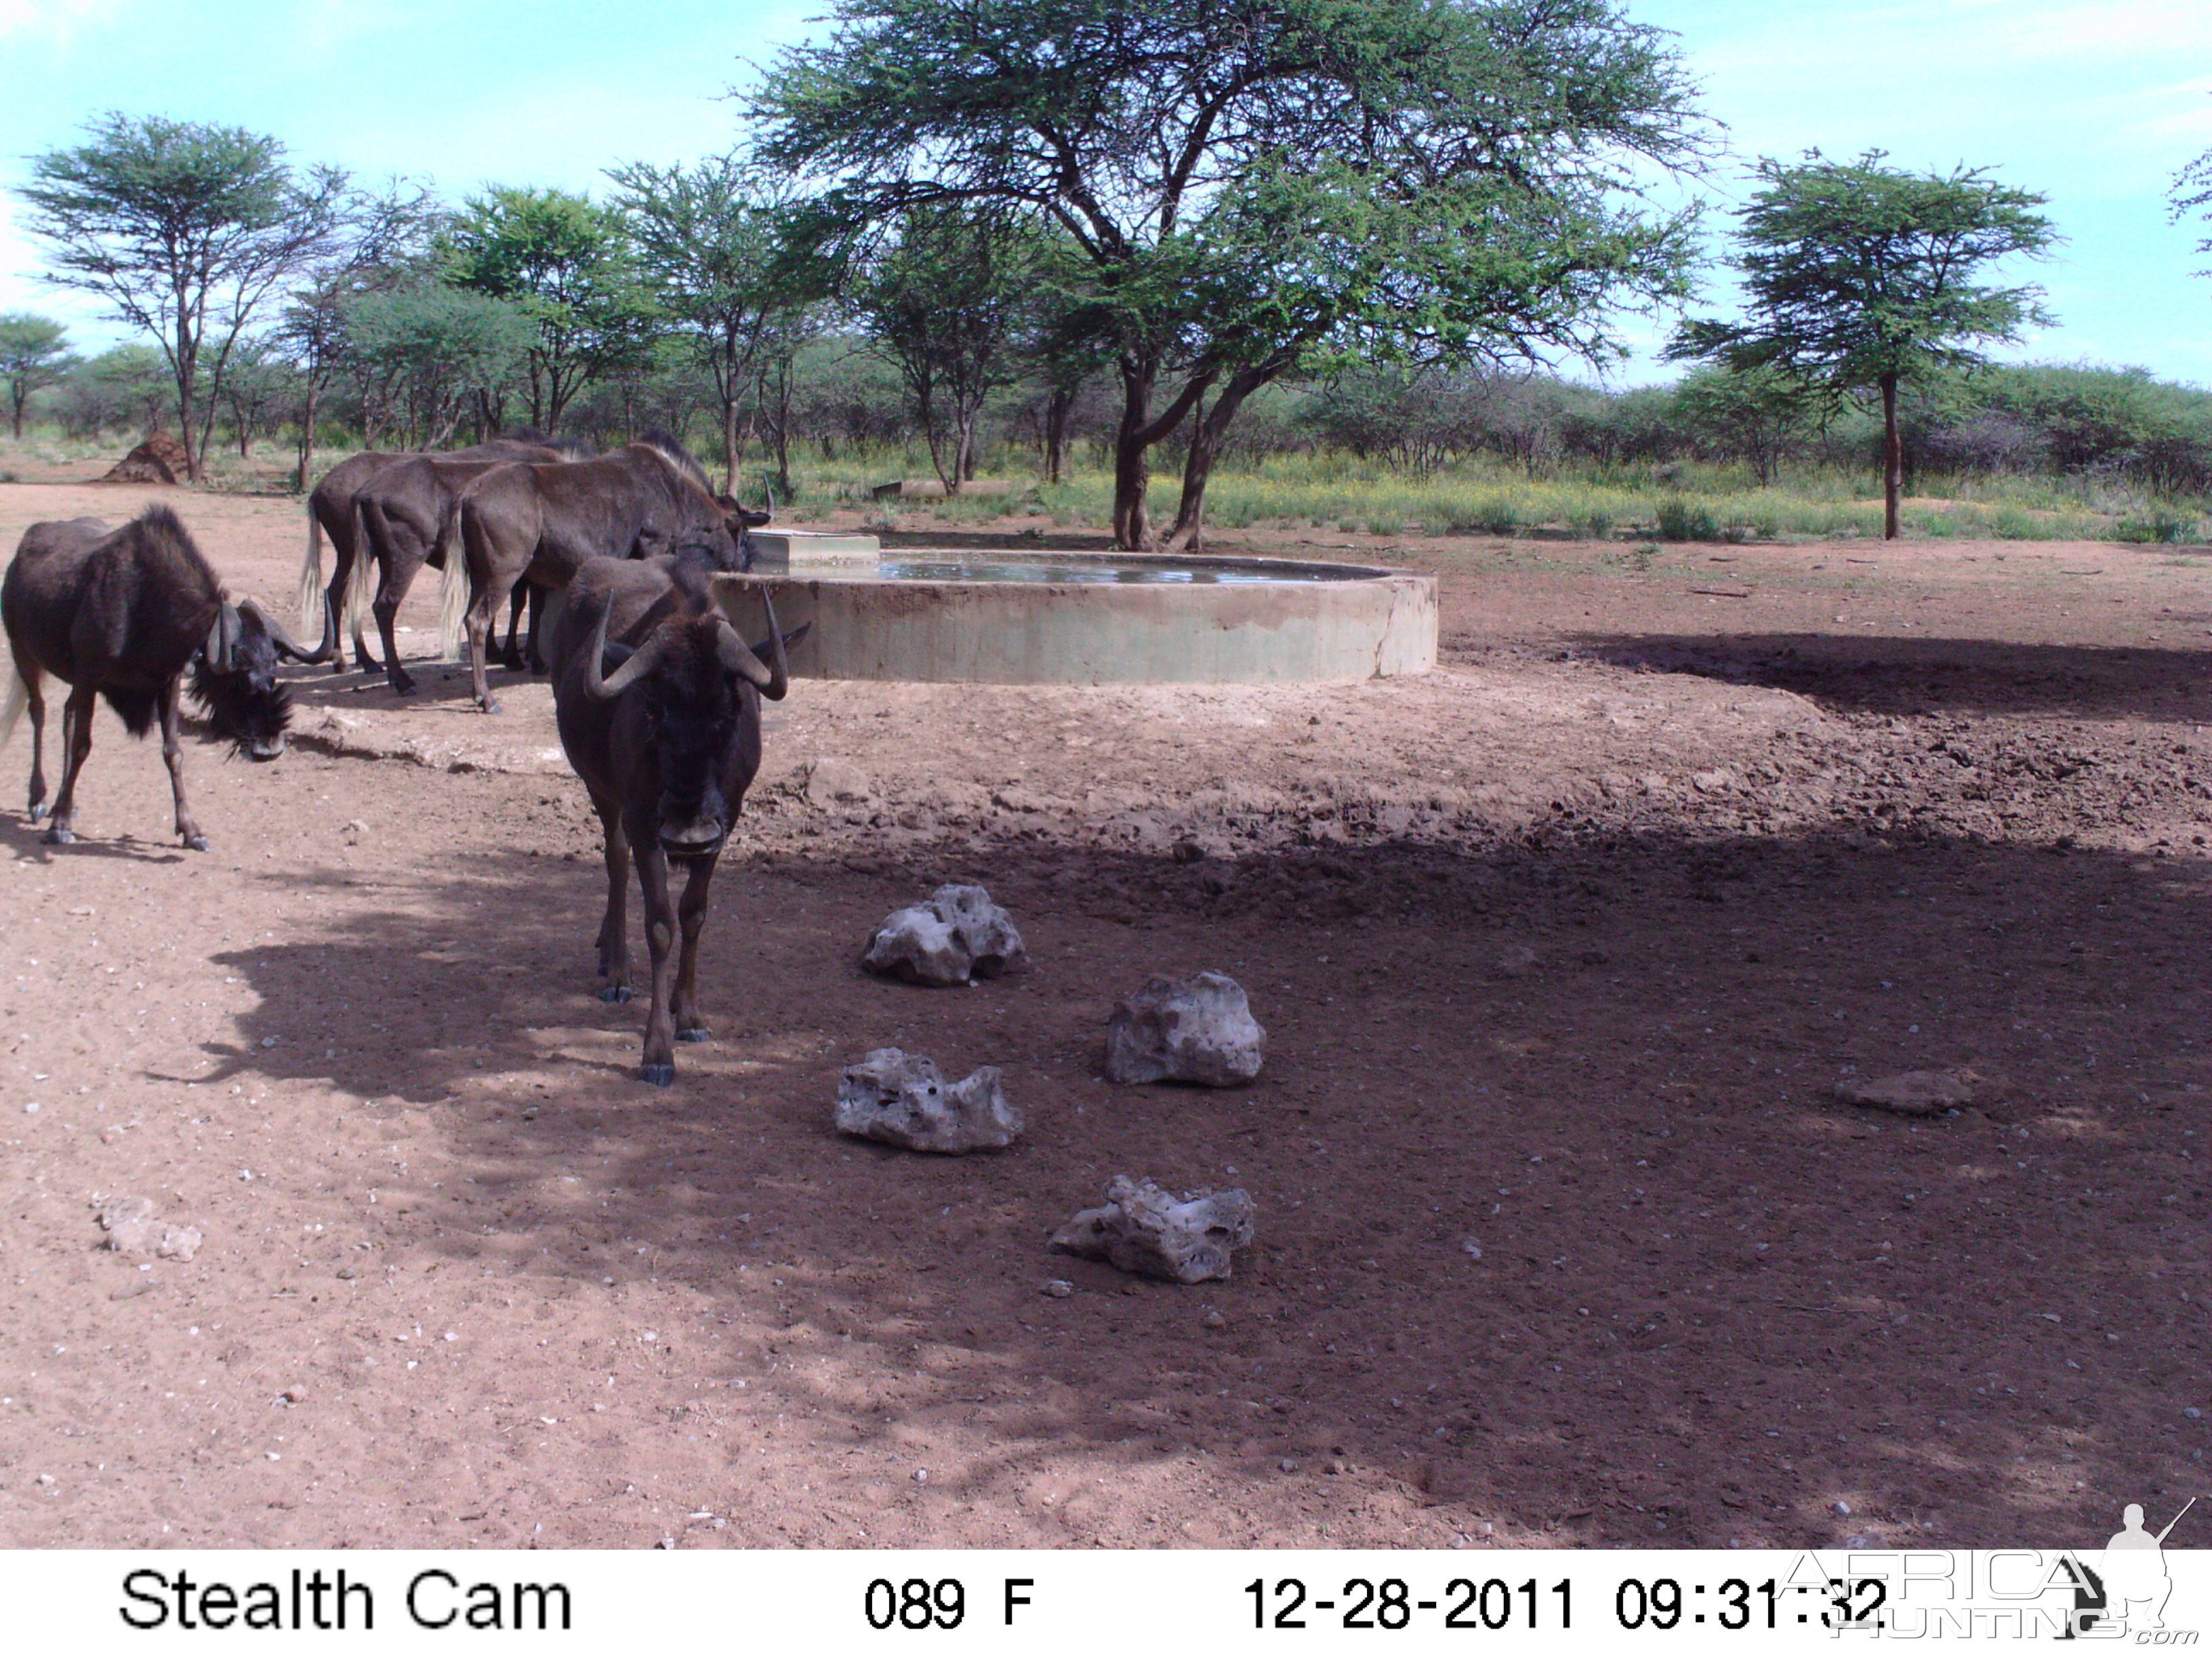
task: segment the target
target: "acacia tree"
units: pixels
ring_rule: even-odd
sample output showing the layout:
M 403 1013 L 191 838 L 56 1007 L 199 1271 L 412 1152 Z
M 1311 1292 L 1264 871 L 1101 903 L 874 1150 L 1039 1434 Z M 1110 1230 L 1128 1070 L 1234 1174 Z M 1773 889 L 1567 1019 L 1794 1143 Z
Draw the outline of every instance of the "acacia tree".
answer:
M 891 243 L 879 251 L 850 299 L 867 330 L 900 369 L 939 479 L 950 497 L 975 476 L 977 419 L 991 392 L 1016 380 L 1022 366 L 1018 353 L 1023 313 L 1037 275 L 1039 248 L 1031 228 L 998 211 L 942 204 L 909 208 Z
M 2193 212 L 2212 223 L 2212 149 L 2209 149 L 2178 171 L 2173 180 L 2170 197 L 2172 221 L 2177 222 Z M 2212 236 L 2197 242 L 2197 252 L 2212 255 Z M 2212 270 L 2197 273 L 2212 276 Z
M 1774 368 L 1833 398 L 1876 389 L 1882 406 L 1886 539 L 1899 536 L 1903 458 L 1897 407 L 1900 382 L 1941 369 L 1980 367 L 1986 360 L 1969 343 L 2017 340 L 2025 325 L 2050 325 L 2038 287 L 1979 287 L 1972 280 L 1984 265 L 2012 254 L 2039 255 L 2060 239 L 2046 220 L 2033 211 L 2046 198 L 1997 185 L 1981 170 L 1960 167 L 1948 175 L 1914 174 L 1883 167 L 1886 153 L 1875 149 L 1850 163 L 1827 161 L 1814 150 L 1796 167 L 1763 158 L 1756 172 L 1765 185 L 1739 214 L 1746 319 L 1738 324 L 1705 319 L 1686 323 L 1667 348 L 1669 358 L 1717 361 L 1740 374 Z
M 534 321 L 537 333 L 526 361 L 532 424 L 549 432 L 557 428 L 562 413 L 581 386 L 648 348 L 655 319 L 620 212 L 568 191 L 496 186 L 483 198 L 471 198 L 446 229 L 447 279 L 458 288 L 513 303 Z
M 347 343 L 345 327 L 349 302 L 365 295 L 391 292 L 423 263 L 431 221 L 428 191 L 395 179 L 382 197 L 357 200 L 343 216 L 341 232 L 327 251 L 307 264 L 279 319 L 272 337 L 290 356 L 300 374 L 302 394 L 295 489 L 305 492 L 313 476 L 320 400 L 344 361 Z
M 19 312 L 0 314 L 0 380 L 5 380 L 10 401 L 13 437 L 21 440 L 26 403 L 33 392 L 59 382 L 79 361 L 66 349 L 64 325 L 36 314 Z
M 799 314 L 827 295 L 831 285 L 828 267 L 811 257 L 791 232 L 794 198 L 789 185 L 726 156 L 688 169 L 632 163 L 609 172 L 654 301 L 685 336 L 712 376 L 720 408 L 727 492 L 735 494 L 740 453 L 739 409 L 760 386 L 762 373 Z
M 1200 537 L 1205 486 L 1224 431 L 1252 392 L 1293 369 L 1348 353 L 1428 356 L 1616 350 L 1601 322 L 1608 301 L 1681 294 L 1689 255 L 1688 218 L 1638 211 L 1632 165 L 1685 163 L 1700 153 L 1686 81 L 1659 31 L 1630 23 L 1610 0 L 843 0 L 828 40 L 785 52 L 757 99 L 759 152 L 767 164 L 812 173 L 831 209 L 864 223 L 934 200 L 998 203 L 1048 216 L 1083 255 L 1082 292 L 1121 378 L 1114 526 L 1122 546 L 1158 545 L 1146 503 L 1151 449 L 1191 421 L 1181 507 L 1165 546 L 1194 546 Z
M 240 129 L 112 112 L 89 125 L 90 143 L 32 158 L 31 183 L 16 192 L 33 209 L 25 228 L 52 248 L 47 283 L 100 295 L 116 318 L 153 334 L 163 351 L 175 383 L 180 433 L 191 477 L 201 477 L 205 444 L 230 352 L 257 308 L 294 273 L 328 246 L 348 194 L 344 173 L 319 166 L 296 178 L 277 139 Z M 203 358 L 211 383 L 200 397 Z

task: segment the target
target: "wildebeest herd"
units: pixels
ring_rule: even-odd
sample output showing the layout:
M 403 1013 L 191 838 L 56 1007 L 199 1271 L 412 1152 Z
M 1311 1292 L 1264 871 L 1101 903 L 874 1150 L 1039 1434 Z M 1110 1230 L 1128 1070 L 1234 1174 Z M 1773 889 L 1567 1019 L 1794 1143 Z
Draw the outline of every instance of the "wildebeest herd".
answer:
M 392 616 L 424 563 L 442 568 L 448 638 L 465 622 L 477 706 L 495 713 L 485 671 L 498 605 L 526 579 L 535 594 L 569 590 L 550 630 L 550 664 L 560 739 L 603 824 L 610 893 L 597 945 L 606 1000 L 630 999 L 625 893 L 633 861 L 641 891 L 653 980 L 641 1076 L 652 1084 L 673 1082 L 673 1042 L 706 1040 L 696 992 L 696 955 L 714 865 L 761 759 L 761 700 L 785 696 L 787 642 L 769 611 L 769 638 L 749 646 L 712 600 L 710 574 L 750 567 L 750 529 L 769 520 L 713 489 L 680 441 L 660 433 L 597 459 L 526 432 L 444 455 L 373 453 L 343 462 L 311 491 L 302 611 L 322 620 L 319 646 L 303 649 L 251 598 L 233 602 L 175 513 L 156 504 L 116 529 L 92 518 L 32 525 L 0 585 L 0 617 L 13 666 L 0 719 L 0 746 L 27 709 L 32 721 L 31 819 L 46 817 L 43 683 L 49 675 L 70 686 L 63 716 L 64 775 L 45 841 L 69 844 L 95 701 L 104 696 L 136 737 L 160 724 L 182 844 L 203 852 L 210 844 L 186 801 L 179 733 L 181 698 L 189 690 L 214 737 L 263 762 L 283 753 L 291 695 L 275 675 L 280 658 L 343 668 L 338 612 L 349 611 L 356 661 L 375 668 L 361 632 L 364 607 L 376 620 L 390 684 L 403 695 L 415 687 L 398 661 Z M 690 871 L 680 906 L 671 899 L 670 862 Z M 321 543 L 326 534 L 337 556 L 328 587 L 320 580 Z M 528 657 L 538 668 L 539 609 L 533 604 Z M 508 661 L 521 665 L 511 620 Z

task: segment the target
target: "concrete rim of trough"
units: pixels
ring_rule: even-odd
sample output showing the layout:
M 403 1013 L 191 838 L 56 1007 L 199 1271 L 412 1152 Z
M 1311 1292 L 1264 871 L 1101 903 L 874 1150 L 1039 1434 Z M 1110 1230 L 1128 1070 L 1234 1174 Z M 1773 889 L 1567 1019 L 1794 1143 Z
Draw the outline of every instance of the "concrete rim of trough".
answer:
M 1291 684 L 1353 681 L 1423 672 L 1435 667 L 1437 640 L 1437 580 L 1427 574 L 1376 567 L 1215 557 L 1170 558 L 1121 554 L 1076 556 L 1087 562 L 1175 568 L 1328 569 L 1332 579 L 1215 584 L 890 580 L 854 573 L 780 572 L 716 575 L 717 599 L 749 640 L 762 640 L 768 630 L 757 595 L 768 593 L 787 634 L 805 623 L 808 633 L 790 652 L 793 676 L 817 678 L 994 684 Z M 1024 563 L 1070 556 L 1023 551 L 1006 557 Z

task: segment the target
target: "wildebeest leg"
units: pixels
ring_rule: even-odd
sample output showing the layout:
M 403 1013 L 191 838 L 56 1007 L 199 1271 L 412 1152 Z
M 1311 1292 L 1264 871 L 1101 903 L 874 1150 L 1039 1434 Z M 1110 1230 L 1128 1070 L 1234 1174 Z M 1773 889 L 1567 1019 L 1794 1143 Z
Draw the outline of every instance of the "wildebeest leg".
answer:
M 549 664 L 542 654 L 541 645 L 543 617 L 549 600 L 550 590 L 539 584 L 533 583 L 529 586 L 529 627 L 527 653 L 529 672 L 537 677 L 549 673 Z
M 384 650 L 388 682 L 395 694 L 410 696 L 416 690 L 416 680 L 401 666 L 396 643 L 396 616 L 414 579 L 424 563 L 424 550 L 418 547 L 390 549 L 384 569 L 383 579 L 371 608 Z
M 699 943 L 708 904 L 708 891 L 716 861 L 712 856 L 689 860 L 689 875 L 678 911 L 682 942 L 679 964 L 675 979 L 672 1007 L 675 1041 L 687 1042 L 708 1042 L 711 1034 L 702 1020 L 697 1003 L 696 971 Z
M 79 774 L 91 746 L 90 730 L 97 692 L 88 675 L 87 684 L 73 688 L 64 709 L 64 775 L 53 811 L 53 820 L 42 839 L 51 844 L 73 843 L 74 793 Z
M 34 823 L 45 817 L 47 787 L 42 766 L 45 705 L 42 689 L 43 670 L 19 659 L 15 666 L 26 686 L 26 708 L 32 725 L 32 763 L 28 796 L 28 817 Z
M 337 517 L 323 523 L 333 555 L 332 575 L 326 589 L 327 602 L 335 614 L 342 611 L 356 550 L 349 514 L 342 523 Z M 330 662 L 332 673 L 348 672 L 343 643 L 335 647 Z M 362 651 L 362 639 L 357 628 L 353 637 L 357 658 L 363 658 L 362 666 L 370 666 Z M 310 514 L 315 511 L 311 501 Z
M 172 781 L 177 831 L 185 848 L 196 851 L 206 852 L 210 846 L 188 805 L 183 775 L 179 714 L 182 679 L 181 674 L 169 681 L 162 690 L 160 713 L 163 757 Z
M 598 940 L 599 973 L 608 982 L 600 988 L 601 1000 L 624 1003 L 631 999 L 626 913 L 627 885 L 629 876 L 630 856 L 618 805 L 595 804 L 602 822 L 608 885 L 608 898 Z
M 534 588 L 525 580 L 509 592 L 510 617 L 505 648 L 501 654 L 502 665 L 512 671 L 520 671 L 525 665 L 520 644 L 520 625 L 524 610 Z
M 488 714 L 500 713 L 500 706 L 491 695 L 488 679 L 488 655 L 495 631 L 497 607 L 509 588 L 498 588 L 488 581 L 471 604 L 466 620 L 473 694 L 480 711 Z
M 650 823 L 638 827 L 635 855 L 641 890 L 644 927 L 649 952 L 652 990 L 640 1075 L 643 1081 L 658 1085 L 672 1085 L 675 1078 L 671 1008 L 677 964 L 675 952 L 677 919 L 669 890 L 667 860 Z

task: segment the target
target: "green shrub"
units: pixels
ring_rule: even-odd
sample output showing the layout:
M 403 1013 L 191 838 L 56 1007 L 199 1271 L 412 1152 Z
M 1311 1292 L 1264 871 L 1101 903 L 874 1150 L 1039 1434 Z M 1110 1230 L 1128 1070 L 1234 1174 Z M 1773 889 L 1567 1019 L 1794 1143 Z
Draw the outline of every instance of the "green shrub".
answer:
M 2184 517 L 2172 510 L 2162 508 L 2122 519 L 2115 528 L 2114 534 L 2118 541 L 2158 544 L 2179 544 L 2197 541 L 2197 524 L 2194 517 Z
M 1675 498 L 1660 503 L 1656 515 L 1656 534 L 1661 541 L 1715 541 L 1723 539 L 1723 529 L 1712 512 L 1706 506 Z

